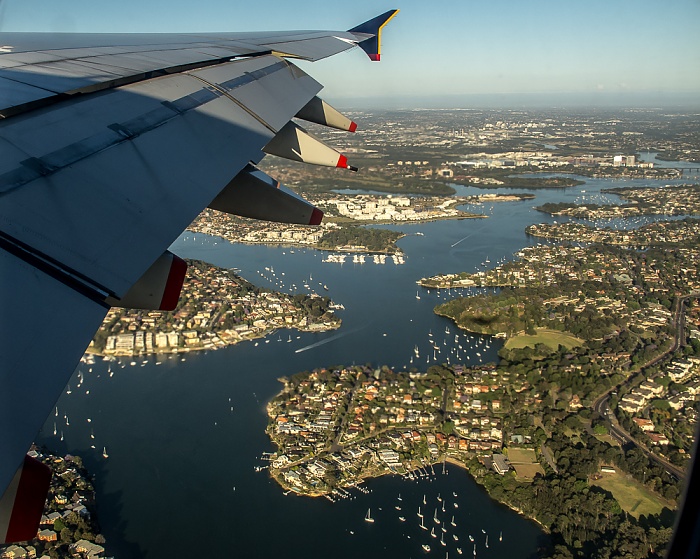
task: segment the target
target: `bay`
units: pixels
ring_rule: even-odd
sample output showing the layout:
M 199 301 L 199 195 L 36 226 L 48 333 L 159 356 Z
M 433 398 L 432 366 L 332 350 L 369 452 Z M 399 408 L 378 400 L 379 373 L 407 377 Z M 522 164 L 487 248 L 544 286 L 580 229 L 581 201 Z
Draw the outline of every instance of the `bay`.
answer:
M 488 218 L 385 226 L 408 233 L 399 243 L 407 259 L 404 265 L 353 264 L 351 256 L 344 264 L 322 263 L 327 253 L 308 249 L 232 244 L 215 237 L 184 232 L 171 249 L 179 255 L 239 269 L 242 276 L 259 285 L 285 289 L 306 284 L 345 306 L 341 330 L 315 334 L 283 331 L 258 340 L 215 351 L 172 357 L 153 357 L 110 363 L 81 364 L 37 440 L 58 452 L 79 454 L 95 477 L 98 512 L 108 554 L 120 557 L 292 557 L 422 557 L 421 543 L 432 546 L 431 555 L 473 553 L 468 534 L 474 535 L 479 557 L 532 558 L 547 539 L 536 525 L 493 501 L 459 467 L 416 482 L 391 476 L 367 482 L 368 494 L 353 490 L 353 498 L 336 503 L 284 494 L 260 467 L 262 453 L 274 450 L 265 433 L 267 401 L 281 389 L 278 377 L 333 364 L 365 364 L 426 368 L 433 362 L 429 333 L 441 348 L 438 363 L 453 355 L 455 334 L 469 357 L 467 364 L 496 360 L 502 342 L 458 333 L 448 320 L 433 315 L 433 306 L 455 294 L 417 289 L 416 279 L 436 273 L 470 271 L 491 267 L 523 247 L 541 241 L 524 234 L 527 224 L 555 221 L 532 208 L 545 202 L 572 201 L 600 196 L 600 189 L 613 186 L 674 184 L 684 181 L 620 181 L 584 178 L 586 185 L 569 189 L 518 191 L 535 194 L 534 200 L 488 204 L 478 207 Z M 457 527 L 449 527 L 445 547 L 419 527 L 416 512 L 424 494 L 436 504 L 437 493 L 448 496 Z M 406 523 L 394 507 L 401 492 Z M 484 192 L 476 189 L 457 187 L 458 196 Z M 368 508 L 376 520 L 372 525 L 363 521 Z M 422 357 L 411 362 L 417 344 Z M 429 506 L 425 520 L 431 520 L 433 511 Z M 490 535 L 490 547 L 485 547 L 485 534 Z M 101 457 L 104 446 L 110 457 Z

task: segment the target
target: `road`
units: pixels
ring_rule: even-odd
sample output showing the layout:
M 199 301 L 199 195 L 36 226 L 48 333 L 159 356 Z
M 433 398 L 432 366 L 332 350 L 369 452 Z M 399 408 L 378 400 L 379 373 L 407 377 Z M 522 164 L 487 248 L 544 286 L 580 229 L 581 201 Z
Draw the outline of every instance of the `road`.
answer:
M 670 473 L 680 479 L 685 479 L 686 471 L 672 464 L 666 459 L 651 451 L 620 426 L 616 418 L 609 408 L 609 399 L 612 392 L 616 391 L 629 381 L 627 380 L 619 385 L 612 387 L 596 399 L 593 403 L 593 409 L 604 418 L 611 435 L 622 444 L 630 443 L 634 445 L 652 460 L 663 467 Z M 678 350 L 684 339 L 683 335 L 685 320 L 685 304 L 689 298 L 698 296 L 696 293 L 691 295 L 677 298 L 674 305 L 673 314 L 673 324 L 675 331 L 673 344 L 667 351 L 639 366 L 638 371 L 642 371 L 645 368 L 655 365 L 670 354 Z

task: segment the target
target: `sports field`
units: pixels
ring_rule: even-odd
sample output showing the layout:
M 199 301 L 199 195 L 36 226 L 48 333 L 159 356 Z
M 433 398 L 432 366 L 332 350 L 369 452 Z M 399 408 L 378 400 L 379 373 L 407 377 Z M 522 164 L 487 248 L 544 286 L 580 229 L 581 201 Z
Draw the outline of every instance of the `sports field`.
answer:
M 644 486 L 627 476 L 619 473 L 604 473 L 600 479 L 591 482 L 591 483 L 611 492 L 620 505 L 622 509 L 638 519 L 640 515 L 657 514 L 665 507 L 672 508 L 663 498 L 648 490 Z
M 505 344 L 505 349 L 523 348 L 528 346 L 533 347 L 539 343 L 545 344 L 553 349 L 557 349 L 560 344 L 568 348 L 579 346 L 583 344 L 583 340 L 576 337 L 569 333 L 555 330 L 545 329 L 537 329 L 535 335 L 530 335 L 522 334 L 509 339 Z

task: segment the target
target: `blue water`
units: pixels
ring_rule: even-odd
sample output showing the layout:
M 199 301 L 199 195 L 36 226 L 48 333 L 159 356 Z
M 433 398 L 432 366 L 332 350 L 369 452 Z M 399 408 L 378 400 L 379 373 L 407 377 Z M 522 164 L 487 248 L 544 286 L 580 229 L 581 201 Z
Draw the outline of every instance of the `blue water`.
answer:
M 530 223 L 554 221 L 532 207 L 548 201 L 573 201 L 582 196 L 594 196 L 603 188 L 632 183 L 588 178 L 584 186 L 563 190 L 532 190 L 536 200 L 488 204 L 480 208 L 488 218 L 389 226 L 409 234 L 398 242 L 407 257 L 405 265 L 352 264 L 321 263 L 327 253 L 284 247 L 233 245 L 218 238 L 185 232 L 172 247 L 177 254 L 239 269 L 242 276 L 262 286 L 308 284 L 347 308 L 339 313 L 344 322 L 340 331 L 312 334 L 287 331 L 221 350 L 179 357 L 138 359 L 136 364 L 99 362 L 78 367 L 85 380 L 78 390 L 78 371 L 58 403 L 58 416 L 51 414 L 38 441 L 58 451 L 79 454 L 95 476 L 98 512 L 109 553 L 120 557 L 287 557 L 291 558 L 424 557 L 421 543 L 430 543 L 432 556 L 456 556 L 460 544 L 466 557 L 473 552 L 468 534 L 476 538 L 478 557 L 523 559 L 535 556 L 546 538 L 535 524 L 491 501 L 463 470 L 451 467 L 427 481 L 410 481 L 391 476 L 367 482 L 370 494 L 353 491 L 354 498 L 337 503 L 288 495 L 263 472 L 256 472 L 262 453 L 274 450 L 265 433 L 266 421 L 265 404 L 281 387 L 278 377 L 327 365 L 368 363 L 424 369 L 433 362 L 428 333 L 443 349 L 436 360 L 456 359 L 455 329 L 431 310 L 450 295 L 416 288 L 417 279 L 440 272 L 472 271 L 495 265 L 524 246 L 540 242 L 523 232 Z M 436 494 L 451 495 L 455 490 L 460 508 L 453 510 L 457 529 L 449 529 L 445 547 L 419 528 L 416 512 L 424 493 L 435 503 Z M 468 349 L 468 364 L 495 359 L 501 343 L 459 334 L 459 344 Z M 403 496 L 405 523 L 399 522 L 395 508 L 398 492 Z M 377 522 L 369 524 L 362 519 L 370 507 Z M 476 189 L 458 187 L 458 195 L 481 193 Z M 483 529 L 490 537 L 490 547 L 485 549 Z M 410 363 L 418 344 L 421 358 Z M 659 185 L 650 181 L 634 181 L 635 185 Z M 263 271 L 265 267 L 274 267 L 274 275 Z M 429 508 L 426 520 L 431 522 L 433 509 Z M 105 446 L 110 458 L 100 456 Z

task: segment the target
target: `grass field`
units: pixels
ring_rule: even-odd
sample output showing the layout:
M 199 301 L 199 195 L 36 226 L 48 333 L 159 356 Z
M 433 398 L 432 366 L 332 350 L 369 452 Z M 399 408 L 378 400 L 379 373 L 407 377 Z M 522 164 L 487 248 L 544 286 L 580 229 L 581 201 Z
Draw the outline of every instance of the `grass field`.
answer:
M 562 345 L 568 348 L 579 346 L 583 344 L 582 340 L 566 332 L 561 332 L 556 330 L 542 329 L 537 329 L 535 335 L 528 335 L 524 334 L 516 336 L 507 340 L 505 344 L 505 349 L 523 348 L 528 346 L 533 347 L 539 343 L 545 344 L 553 349 L 557 349 L 558 345 Z
M 517 448 L 510 447 L 508 450 L 508 460 L 513 464 L 517 463 L 528 464 L 537 462 L 536 454 L 534 449 L 521 448 Z
M 660 512 L 665 507 L 672 508 L 672 506 L 659 496 L 648 490 L 643 486 L 634 480 L 620 473 L 610 474 L 606 473 L 599 479 L 591 483 L 611 492 L 620 505 L 622 509 L 637 518 L 641 515 L 655 514 Z

